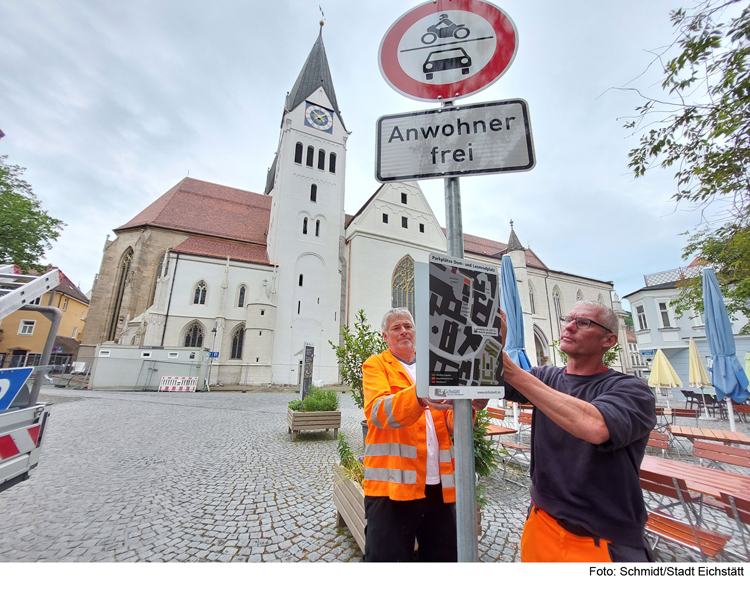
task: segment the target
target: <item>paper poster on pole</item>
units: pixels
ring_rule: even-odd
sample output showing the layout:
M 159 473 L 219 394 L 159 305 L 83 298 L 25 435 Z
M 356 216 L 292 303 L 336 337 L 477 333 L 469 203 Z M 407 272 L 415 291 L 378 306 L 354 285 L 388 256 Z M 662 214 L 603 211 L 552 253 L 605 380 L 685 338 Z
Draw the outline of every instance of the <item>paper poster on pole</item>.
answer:
M 500 323 L 500 286 L 498 270 L 495 266 L 431 253 L 428 265 L 415 265 L 415 288 L 417 292 L 417 396 L 439 399 L 504 398 L 504 384 L 502 376 L 502 349 Z

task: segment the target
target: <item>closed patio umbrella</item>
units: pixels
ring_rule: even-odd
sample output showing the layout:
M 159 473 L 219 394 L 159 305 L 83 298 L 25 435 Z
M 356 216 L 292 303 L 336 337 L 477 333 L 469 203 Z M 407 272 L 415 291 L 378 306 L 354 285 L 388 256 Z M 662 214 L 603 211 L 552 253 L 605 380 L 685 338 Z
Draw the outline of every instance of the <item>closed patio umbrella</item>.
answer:
M 522 308 L 515 273 L 510 256 L 504 255 L 501 261 L 501 309 L 505 312 L 507 328 L 505 351 L 513 362 L 524 370 L 529 370 L 532 366 L 525 350 L 525 343 Z M 518 428 L 518 405 L 513 402 L 514 424 Z
M 506 316 L 507 329 L 505 351 L 514 363 L 525 370 L 529 370 L 532 366 L 525 350 L 525 342 L 523 322 L 523 315 L 515 273 L 510 256 L 504 255 L 501 262 L 501 307 Z
M 703 388 L 711 387 L 711 380 L 708 372 L 702 362 L 695 342 L 691 337 L 689 340 L 689 362 L 688 367 L 689 383 L 690 387 L 701 389 L 701 394 L 703 394 Z M 704 412 L 704 419 L 710 419 L 706 414 L 706 405 L 702 401 L 702 408 Z
M 679 377 L 661 349 L 657 349 L 652 365 L 651 372 L 648 382 L 649 386 L 658 390 L 676 388 L 682 387 L 682 383 Z M 667 405 L 669 408 L 669 402 L 667 397 Z
M 726 396 L 731 430 L 735 431 L 734 418 L 731 406 L 731 400 L 742 404 L 750 395 L 748 389 L 749 381 L 736 355 L 736 350 L 732 328 L 723 300 L 723 297 L 714 270 L 706 267 L 703 271 L 703 293 L 706 334 L 712 357 L 712 382 L 716 392 L 717 400 L 721 401 Z

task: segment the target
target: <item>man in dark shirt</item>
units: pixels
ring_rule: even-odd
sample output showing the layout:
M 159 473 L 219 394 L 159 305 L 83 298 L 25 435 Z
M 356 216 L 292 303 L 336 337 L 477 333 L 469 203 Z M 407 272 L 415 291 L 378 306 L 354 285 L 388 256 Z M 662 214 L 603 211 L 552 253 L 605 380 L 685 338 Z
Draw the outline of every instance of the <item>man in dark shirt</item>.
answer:
M 644 536 L 644 526 L 647 515 L 639 482 L 639 471 L 649 434 L 656 422 L 654 396 L 642 380 L 608 369 L 603 362 L 604 353 L 616 344 L 619 320 L 610 308 L 596 302 L 579 302 L 562 321 L 560 348 L 568 357 L 567 367 L 535 367 L 529 372 L 523 371 L 504 353 L 504 375 L 507 400 L 532 403 L 534 407 L 531 435 L 531 505 L 524 529 L 521 546 L 521 561 L 614 562 L 650 561 L 651 554 Z

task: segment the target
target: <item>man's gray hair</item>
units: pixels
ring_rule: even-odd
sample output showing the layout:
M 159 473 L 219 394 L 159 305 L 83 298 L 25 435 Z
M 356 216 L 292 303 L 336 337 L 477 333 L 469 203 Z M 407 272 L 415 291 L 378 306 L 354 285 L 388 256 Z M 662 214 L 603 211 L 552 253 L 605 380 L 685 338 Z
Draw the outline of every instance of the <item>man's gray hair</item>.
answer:
M 403 307 L 399 308 L 393 308 L 387 311 L 383 317 L 381 324 L 381 332 L 386 333 L 392 318 L 405 316 L 409 318 L 409 319 L 413 326 L 415 324 L 414 319 L 411 313 L 408 308 Z
M 613 310 L 600 302 L 587 300 L 577 301 L 574 308 L 580 305 L 584 305 L 595 308 L 599 311 L 600 323 L 616 335 L 618 335 L 619 329 L 619 319 Z

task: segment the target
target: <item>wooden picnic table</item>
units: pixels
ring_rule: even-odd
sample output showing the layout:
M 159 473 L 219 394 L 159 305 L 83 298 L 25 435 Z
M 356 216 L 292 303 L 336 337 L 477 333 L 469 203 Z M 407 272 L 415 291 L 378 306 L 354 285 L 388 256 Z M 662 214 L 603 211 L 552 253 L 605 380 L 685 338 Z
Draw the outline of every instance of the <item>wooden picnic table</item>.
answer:
M 640 468 L 666 476 L 684 479 L 689 490 L 712 497 L 721 502 L 721 492 L 746 497 L 750 496 L 750 476 L 746 476 L 680 461 L 645 455 Z
M 750 445 L 750 436 L 744 433 L 695 427 L 677 426 L 673 425 L 667 428 L 673 436 L 684 437 L 690 439 L 702 439 L 712 441 L 717 441 L 728 444 Z

